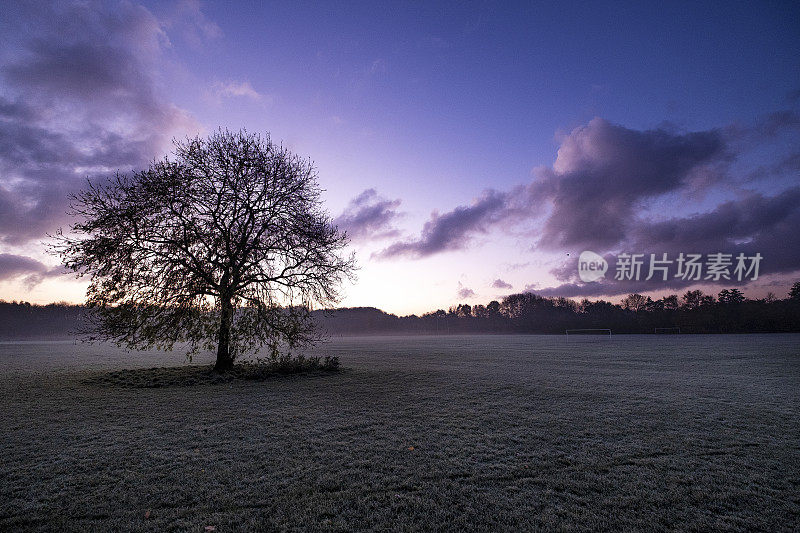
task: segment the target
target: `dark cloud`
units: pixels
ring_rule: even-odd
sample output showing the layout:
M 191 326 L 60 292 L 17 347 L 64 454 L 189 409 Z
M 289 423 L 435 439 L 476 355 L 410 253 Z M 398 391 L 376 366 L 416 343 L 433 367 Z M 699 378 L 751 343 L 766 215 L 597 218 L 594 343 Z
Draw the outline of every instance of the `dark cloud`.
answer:
M 418 258 L 426 257 L 439 252 L 464 248 L 473 235 L 487 230 L 507 215 L 508 203 L 507 195 L 493 190 L 488 190 L 470 206 L 460 206 L 453 210 L 442 215 L 434 212 L 429 220 L 424 224 L 420 238 L 415 240 L 397 242 L 391 245 L 376 255 L 381 258 L 388 258 L 402 256 Z
M 703 287 L 716 286 L 719 290 L 742 284 L 735 281 L 726 280 L 716 281 L 703 280 L 699 281 L 690 281 L 673 278 L 663 281 L 659 278 L 648 281 L 643 280 L 628 280 L 622 281 L 613 279 L 613 271 L 610 276 L 600 281 L 588 283 L 574 282 L 568 282 L 552 287 L 548 287 L 543 289 L 533 288 L 531 290 L 542 296 L 571 298 L 578 297 L 620 296 L 635 293 L 646 293 L 651 291 L 680 293 L 694 286 Z
M 772 137 L 777 135 L 783 131 L 788 130 L 797 130 L 800 126 L 800 113 L 793 110 L 785 110 L 772 113 L 763 118 L 756 132 L 766 136 Z
M 193 121 L 182 111 L 164 99 L 156 88 L 162 52 L 169 42 L 161 23 L 144 7 L 129 3 L 66 2 L 62 3 L 19 3 L 6 13 L 7 19 L 0 27 L 5 33 L 0 57 L 10 58 L 0 67 L 0 242 L 17 245 L 42 237 L 65 223 L 68 194 L 82 187 L 86 178 L 145 165 L 152 158 L 163 154 L 172 136 L 195 128 Z
M 552 168 L 538 170 L 538 180 L 531 185 L 531 198 L 550 203 L 551 211 L 545 223 L 538 247 L 549 249 L 609 248 L 623 241 L 636 220 L 636 209 L 643 201 L 683 189 L 689 189 L 718 179 L 719 169 L 728 159 L 722 134 L 715 130 L 682 134 L 661 130 L 636 131 L 595 118 L 588 125 L 575 129 L 563 140 Z
M 565 283 L 554 287 L 550 287 L 542 289 L 530 289 L 540 296 L 553 297 L 563 297 L 567 298 L 580 297 L 615 296 L 626 294 L 647 292 L 649 289 L 640 283 L 631 282 L 623 283 L 615 283 L 607 281 L 600 281 L 586 284 L 578 283 Z M 664 287 L 662 283 L 658 288 L 670 289 L 675 287 Z
M 750 192 L 735 200 L 724 202 L 709 212 L 654 222 L 642 221 L 631 230 L 620 250 L 630 253 L 644 253 L 646 265 L 653 253 L 659 259 L 663 253 L 668 253 L 668 259 L 675 260 L 680 253 L 729 253 L 735 256 L 742 253 L 749 257 L 759 253 L 763 257 L 758 276 L 796 272 L 800 267 L 800 240 L 796 231 L 800 224 L 800 187 L 793 187 L 773 196 Z M 650 280 L 645 280 L 645 270 L 641 280 L 616 280 L 611 269 L 604 280 L 584 284 L 577 280 L 577 258 L 573 258 L 551 271 L 563 284 L 539 292 L 543 295 L 576 296 L 616 295 L 655 290 L 677 290 L 699 283 L 692 280 L 685 280 L 671 276 L 668 280 L 655 276 Z M 736 281 L 722 279 L 715 281 L 703 279 L 702 284 L 730 285 Z M 605 257 L 613 266 L 613 256 L 606 253 Z
M 498 278 L 492 282 L 491 287 L 499 289 L 513 289 L 512 285 Z
M 773 159 L 768 164 L 760 165 L 749 172 L 746 177 L 746 182 L 751 182 L 764 181 L 774 179 L 789 178 L 790 180 L 795 177 L 800 170 L 800 150 L 780 156 L 777 160 Z
M 616 255 L 608 253 L 603 255 L 609 266 L 604 278 L 586 284 L 578 279 L 578 257 L 572 258 L 550 271 L 561 283 L 555 286 L 542 288 L 535 284 L 530 285 L 531 290 L 542 296 L 575 297 L 615 296 L 633 293 L 639 293 L 660 290 L 678 291 L 689 286 L 701 284 L 711 285 L 713 282 L 700 282 L 673 277 L 677 267 L 673 264 L 666 282 L 656 273 L 652 279 L 647 280 L 650 257 L 650 253 L 655 253 L 657 258 L 661 260 L 663 251 L 655 252 L 648 248 L 646 252 L 637 250 L 625 249 L 626 253 L 644 253 L 640 279 L 624 280 L 615 280 L 615 272 Z M 668 253 L 668 259 L 675 260 L 679 253 Z M 696 251 L 683 251 L 688 254 Z M 731 282 L 727 281 L 729 287 Z
M 23 282 L 26 286 L 30 287 L 37 284 L 47 277 L 51 277 L 60 275 L 64 273 L 62 267 L 51 268 L 32 258 L 23 256 L 4 253 L 0 253 L 0 281 L 4 281 L 19 278 L 23 278 Z
M 742 191 L 737 199 L 722 202 L 710 210 L 692 215 L 654 221 L 644 216 L 637 216 L 634 210 L 639 200 L 654 192 L 674 190 L 682 193 L 692 188 L 691 182 L 698 171 L 705 172 L 709 165 L 724 164 L 730 158 L 723 146 L 713 150 L 715 134 L 697 143 L 698 137 L 667 138 L 662 133 L 655 136 L 662 144 L 673 147 L 672 154 L 685 164 L 672 166 L 659 163 L 656 175 L 673 177 L 661 180 L 662 185 L 652 189 L 650 184 L 631 199 L 623 191 L 619 194 L 603 190 L 581 199 L 556 206 L 546 224 L 542 243 L 553 248 L 564 247 L 575 250 L 587 249 L 606 255 L 611 251 L 660 255 L 667 252 L 673 260 L 680 252 L 705 254 L 719 252 L 752 255 L 759 252 L 762 256 L 761 274 L 789 273 L 800 269 L 800 240 L 794 228 L 800 227 L 800 187 L 791 187 L 771 196 L 753 191 Z M 615 295 L 653 290 L 677 290 L 698 283 L 691 280 L 654 278 L 650 280 L 615 280 L 612 271 L 600 282 L 582 283 L 577 280 L 577 257 L 573 257 L 550 272 L 564 284 L 540 291 L 542 295 L 573 296 Z M 793 113 L 775 113 L 757 122 L 749 132 L 763 139 L 776 134 L 777 129 L 795 127 L 797 118 Z M 784 171 L 794 163 L 794 157 L 790 155 L 770 171 L 773 175 L 780 170 Z M 661 149 L 642 150 L 643 155 L 662 153 Z M 598 142 L 589 142 L 597 153 L 606 153 L 610 150 L 597 150 Z M 581 171 L 586 176 L 597 170 Z M 697 144 L 706 149 L 688 148 Z M 729 280 L 720 280 L 720 284 L 731 284 Z M 591 150 L 584 144 L 579 151 Z M 597 210 L 595 205 L 609 207 Z
M 765 257 L 763 273 L 777 273 L 790 272 L 800 268 L 800 241 L 797 231 L 800 226 L 800 187 L 793 187 L 773 196 L 750 192 L 739 199 L 722 203 L 710 212 L 658 222 L 644 222 L 631 232 L 629 248 L 664 252 L 715 252 L 720 251 L 752 254 L 758 252 Z
M 389 200 L 379 196 L 375 189 L 367 189 L 360 194 L 350 202 L 342 214 L 333 221 L 339 228 L 344 229 L 353 240 L 361 241 L 396 237 L 401 233 L 391 224 L 401 215 L 397 210 L 400 204 L 400 200 Z

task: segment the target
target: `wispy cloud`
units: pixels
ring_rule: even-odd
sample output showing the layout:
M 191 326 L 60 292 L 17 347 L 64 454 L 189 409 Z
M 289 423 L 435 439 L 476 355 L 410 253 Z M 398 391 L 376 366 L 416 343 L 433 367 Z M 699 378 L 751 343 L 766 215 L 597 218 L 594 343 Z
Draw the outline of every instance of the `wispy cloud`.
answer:
M 220 27 L 203 13 L 201 2 L 197 0 L 179 0 L 168 13 L 163 19 L 163 26 L 177 33 L 192 48 L 199 49 L 208 41 L 220 38 L 223 32 Z
M 459 282 L 459 288 L 457 292 L 458 298 L 463 300 L 475 298 L 477 295 L 473 290 L 469 288 L 464 286 Z
M 256 91 L 248 81 L 229 81 L 225 82 L 215 82 L 211 88 L 211 92 L 218 101 L 224 98 L 245 98 L 257 102 L 268 104 L 272 102 L 272 97 L 268 95 Z
M 492 288 L 501 289 L 513 289 L 513 286 L 503 280 L 498 278 L 493 281 L 491 285 Z
M 460 206 L 453 210 L 442 215 L 434 212 L 423 227 L 421 235 L 418 239 L 396 242 L 375 255 L 380 258 L 389 258 L 401 256 L 416 258 L 426 257 L 443 251 L 456 250 L 465 248 L 473 235 L 489 228 L 505 214 L 507 203 L 506 195 L 495 190 L 487 190 L 483 195 L 468 206 Z
M 4 253 L 0 253 L 0 281 L 4 281 L 21 278 L 24 285 L 29 288 L 34 286 L 49 277 L 54 277 L 64 274 L 64 269 L 60 267 L 51 268 L 36 260 L 30 257 Z

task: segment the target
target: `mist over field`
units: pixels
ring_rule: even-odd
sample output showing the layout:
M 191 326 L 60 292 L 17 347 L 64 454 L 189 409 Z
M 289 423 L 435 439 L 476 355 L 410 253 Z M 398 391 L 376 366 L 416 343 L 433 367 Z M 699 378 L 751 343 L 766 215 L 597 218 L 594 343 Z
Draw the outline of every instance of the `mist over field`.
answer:
M 800 332 L 800 281 L 792 287 L 791 297 L 784 299 L 747 299 L 739 292 L 721 291 L 719 299 L 698 291 L 688 291 L 681 300 L 675 295 L 653 300 L 638 294 L 628 295 L 620 305 L 601 300 L 576 302 L 565 298 L 543 297 L 531 292 L 510 295 L 487 305 L 460 304 L 449 309 L 432 311 L 421 315 L 397 316 L 373 307 L 313 310 L 310 314 L 320 336 L 398 335 L 497 334 L 523 333 L 530 334 L 561 334 L 574 329 L 609 329 L 615 334 L 668 332 L 692 333 L 781 333 Z M 73 340 L 84 337 L 91 324 L 90 311 L 86 307 L 65 304 L 33 305 L 26 302 L 0 302 L 0 340 Z

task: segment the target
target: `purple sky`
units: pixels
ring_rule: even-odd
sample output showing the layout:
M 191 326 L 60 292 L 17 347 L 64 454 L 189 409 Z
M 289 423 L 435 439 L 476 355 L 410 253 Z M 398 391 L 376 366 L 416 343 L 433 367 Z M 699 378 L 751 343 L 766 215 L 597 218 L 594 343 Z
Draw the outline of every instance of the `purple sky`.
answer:
M 144 2 L 11 2 L 3 7 L 0 50 L 0 299 L 81 301 L 85 285 L 62 272 L 44 249 L 48 234 L 67 224 L 67 197 L 89 178 L 139 167 L 167 153 L 171 137 L 207 133 L 218 127 L 265 132 L 316 162 L 330 213 L 351 234 L 361 269 L 356 284 L 346 287 L 344 305 L 370 305 L 401 314 L 447 307 L 459 302 L 481 303 L 526 289 L 549 295 L 609 297 L 636 291 L 651 294 L 740 286 L 752 298 L 773 290 L 780 298 L 800 275 L 800 33 L 800 8 L 794 3 L 615 2 L 609 5 L 559 2 L 498 8 L 492 3 L 346 3 L 321 7 L 316 3 Z M 611 258 L 622 252 L 648 254 L 762 254 L 758 281 L 614 280 L 613 267 L 603 280 L 585 284 L 578 279 L 577 256 L 586 249 Z

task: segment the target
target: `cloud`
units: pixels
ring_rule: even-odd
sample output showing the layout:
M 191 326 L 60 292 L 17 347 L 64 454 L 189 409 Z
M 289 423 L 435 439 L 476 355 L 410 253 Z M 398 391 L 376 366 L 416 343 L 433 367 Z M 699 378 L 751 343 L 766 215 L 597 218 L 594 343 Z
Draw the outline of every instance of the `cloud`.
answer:
M 636 131 L 595 118 L 586 125 L 575 129 L 563 140 L 552 168 L 537 169 L 538 180 L 531 184 L 530 195 L 538 202 L 548 202 L 552 209 L 543 227 L 538 247 L 548 249 L 608 248 L 620 243 L 637 221 L 636 210 L 643 201 L 677 191 L 704 187 L 720 178 L 720 169 L 729 159 L 722 133 L 716 130 L 680 134 L 662 130 Z
M 680 280 L 628 283 L 609 281 L 585 285 L 577 281 L 577 253 L 588 249 L 604 255 L 612 252 L 649 253 L 762 253 L 764 273 L 788 273 L 800 270 L 800 238 L 795 230 L 800 222 L 800 199 L 797 188 L 785 184 L 782 191 L 777 179 L 791 174 L 797 167 L 797 152 L 782 134 L 800 130 L 800 115 L 791 111 L 778 111 L 755 120 L 749 125 L 682 133 L 667 126 L 648 130 L 634 130 L 596 118 L 563 137 L 553 166 L 535 168 L 532 181 L 508 191 L 488 190 L 470 205 L 460 206 L 444 214 L 434 213 L 424 225 L 419 238 L 391 243 L 379 256 L 419 258 L 469 246 L 475 236 L 492 231 L 509 231 L 522 224 L 535 228 L 533 250 L 576 252 L 551 271 L 562 284 L 539 292 L 567 296 L 621 294 L 626 292 L 680 287 L 689 284 Z M 760 159 L 750 157 L 764 146 L 769 146 L 772 164 L 747 171 L 747 164 Z M 664 218 L 663 207 L 677 206 L 685 213 L 692 204 L 698 206 L 699 213 Z M 771 177 L 772 194 L 742 188 L 757 182 L 761 188 Z
M 509 271 L 514 271 L 522 269 L 529 266 L 532 263 L 528 262 L 521 262 L 517 263 L 512 263 L 506 264 L 506 270 Z
M 0 47 L 0 57 L 7 58 L 0 68 L 0 241 L 17 246 L 44 236 L 66 222 L 68 194 L 81 188 L 87 178 L 146 165 L 153 157 L 163 154 L 172 136 L 196 131 L 197 125 L 187 113 L 164 99 L 156 88 L 162 53 L 170 45 L 163 25 L 144 7 L 132 3 L 106 4 L 90 2 L 44 4 L 18 4 L 2 27 L 4 39 Z
M 217 99 L 226 98 L 232 98 L 236 97 L 245 98 L 258 102 L 271 103 L 271 96 L 260 93 L 254 89 L 250 83 L 246 81 L 241 82 L 229 81 L 227 82 L 218 82 L 214 83 L 211 90 Z
M 499 289 L 513 289 L 512 285 L 498 278 L 492 282 L 491 287 Z
M 435 212 L 424 226 L 419 239 L 394 243 L 380 253 L 381 257 L 405 256 L 419 258 L 445 251 L 465 248 L 473 236 L 498 228 L 545 217 L 537 245 L 541 249 L 577 248 L 590 246 L 607 247 L 621 242 L 636 219 L 636 209 L 642 202 L 670 193 L 707 187 L 720 180 L 730 159 L 723 134 L 717 130 L 680 134 L 661 129 L 643 131 L 631 130 L 596 117 L 586 125 L 575 129 L 563 139 L 555 162 L 551 168 L 537 168 L 535 181 L 507 192 L 488 190 L 471 205 L 458 207 L 442 216 Z
M 355 241 L 364 241 L 395 237 L 401 233 L 391 224 L 402 215 L 397 211 L 401 200 L 389 200 L 379 196 L 375 189 L 367 189 L 351 200 L 343 212 L 333 221 L 336 226 L 347 231 L 348 235 Z
M 201 4 L 198 0 L 179 0 L 174 6 L 170 13 L 163 20 L 164 26 L 178 33 L 188 45 L 196 49 L 200 48 L 208 41 L 222 37 L 222 31 L 216 23 L 206 17 L 202 11 Z
M 475 292 L 471 288 L 463 287 L 459 282 L 459 289 L 457 293 L 458 298 L 463 299 L 469 299 L 473 298 L 477 296 Z
M 0 253 L 0 281 L 5 281 L 18 278 L 23 277 L 23 283 L 29 288 L 37 284 L 47 277 L 53 277 L 63 274 L 64 270 L 60 267 L 50 268 L 38 261 L 29 257 L 4 253 Z
M 699 253 L 704 254 L 720 252 L 750 256 L 760 253 L 763 258 L 758 275 L 785 274 L 800 270 L 800 252 L 796 228 L 800 227 L 800 187 L 794 187 L 772 196 L 751 192 L 744 193 L 740 198 L 722 203 L 709 212 L 654 222 L 642 221 L 631 231 L 621 250 L 630 253 L 643 253 L 647 262 L 654 253 L 659 259 L 664 252 L 674 261 L 680 253 Z M 573 258 L 551 271 L 564 284 L 538 292 L 543 295 L 578 296 L 616 295 L 662 289 L 678 290 L 699 283 L 695 281 L 671 277 L 666 281 L 657 276 L 650 280 L 616 280 L 611 269 L 603 281 L 590 283 L 577 282 L 577 258 Z M 732 281 L 722 279 L 717 282 L 703 280 L 704 284 L 730 285 Z M 613 257 L 607 253 L 606 258 L 610 264 Z
M 443 251 L 464 249 L 473 234 L 487 230 L 505 216 L 508 202 L 506 195 L 495 190 L 488 190 L 470 206 L 460 206 L 453 210 L 442 215 L 434 212 L 429 220 L 424 224 L 420 239 L 396 242 L 375 255 L 381 258 L 390 258 L 402 256 L 416 258 L 426 257 Z
M 793 110 L 784 110 L 772 113 L 765 116 L 760 122 L 758 126 L 755 130 L 757 133 L 767 137 L 773 137 L 786 130 L 797 130 L 800 126 L 800 113 Z
M 800 268 L 800 250 L 797 229 L 800 225 L 800 187 L 793 187 L 770 197 L 754 192 L 744 193 L 740 198 L 722 203 L 709 212 L 657 222 L 644 222 L 631 231 L 629 248 L 677 253 L 681 251 L 690 252 L 713 252 L 720 251 L 751 254 L 758 252 L 765 256 L 764 273 L 790 272 Z
M 566 179 L 568 186 L 560 181 L 553 189 L 560 191 L 550 196 L 555 206 L 546 224 L 540 244 L 547 248 L 589 249 L 605 255 L 614 251 L 660 255 L 667 252 L 674 260 L 680 253 L 744 253 L 749 256 L 759 252 L 764 258 L 760 274 L 790 273 L 800 269 L 800 243 L 795 229 L 800 223 L 800 187 L 790 187 L 771 196 L 756 191 L 740 190 L 737 198 L 721 202 L 707 211 L 657 220 L 650 216 L 637 214 L 636 209 L 642 200 L 671 192 L 686 193 L 709 173 L 715 176 L 702 185 L 713 190 L 714 185 L 728 186 L 735 178 L 720 182 L 719 168 L 731 160 L 731 144 L 716 130 L 694 134 L 676 136 L 664 133 L 643 132 L 648 140 L 629 141 L 624 144 L 638 147 L 635 155 L 606 147 L 610 138 L 614 145 L 631 135 L 608 131 L 608 125 L 602 125 L 586 138 L 587 132 L 580 131 L 577 137 L 568 139 L 568 149 L 558 154 L 566 156 L 562 165 L 558 161 L 548 179 Z M 543 295 L 576 296 L 615 295 L 653 290 L 676 290 L 698 283 L 683 279 L 614 280 L 613 272 L 599 283 L 582 283 L 577 280 L 577 257 L 573 257 L 551 271 L 564 284 L 539 291 Z M 797 128 L 796 117 L 790 113 L 773 113 L 756 122 L 747 135 L 763 142 L 782 128 Z M 589 189 L 593 193 L 581 197 L 579 188 L 569 181 L 603 181 L 615 167 L 620 177 L 611 188 Z M 652 171 L 645 183 L 637 188 L 626 176 L 647 176 L 648 167 Z M 784 167 L 794 161 L 791 157 L 779 163 Z M 609 152 L 615 161 L 606 164 Z M 731 284 L 729 280 L 720 280 L 721 284 Z
M 772 160 L 767 164 L 761 165 L 748 172 L 744 180 L 750 182 L 763 181 L 771 179 L 784 177 L 791 178 L 795 176 L 800 170 L 800 149 L 792 153 L 785 154 L 778 158 Z

